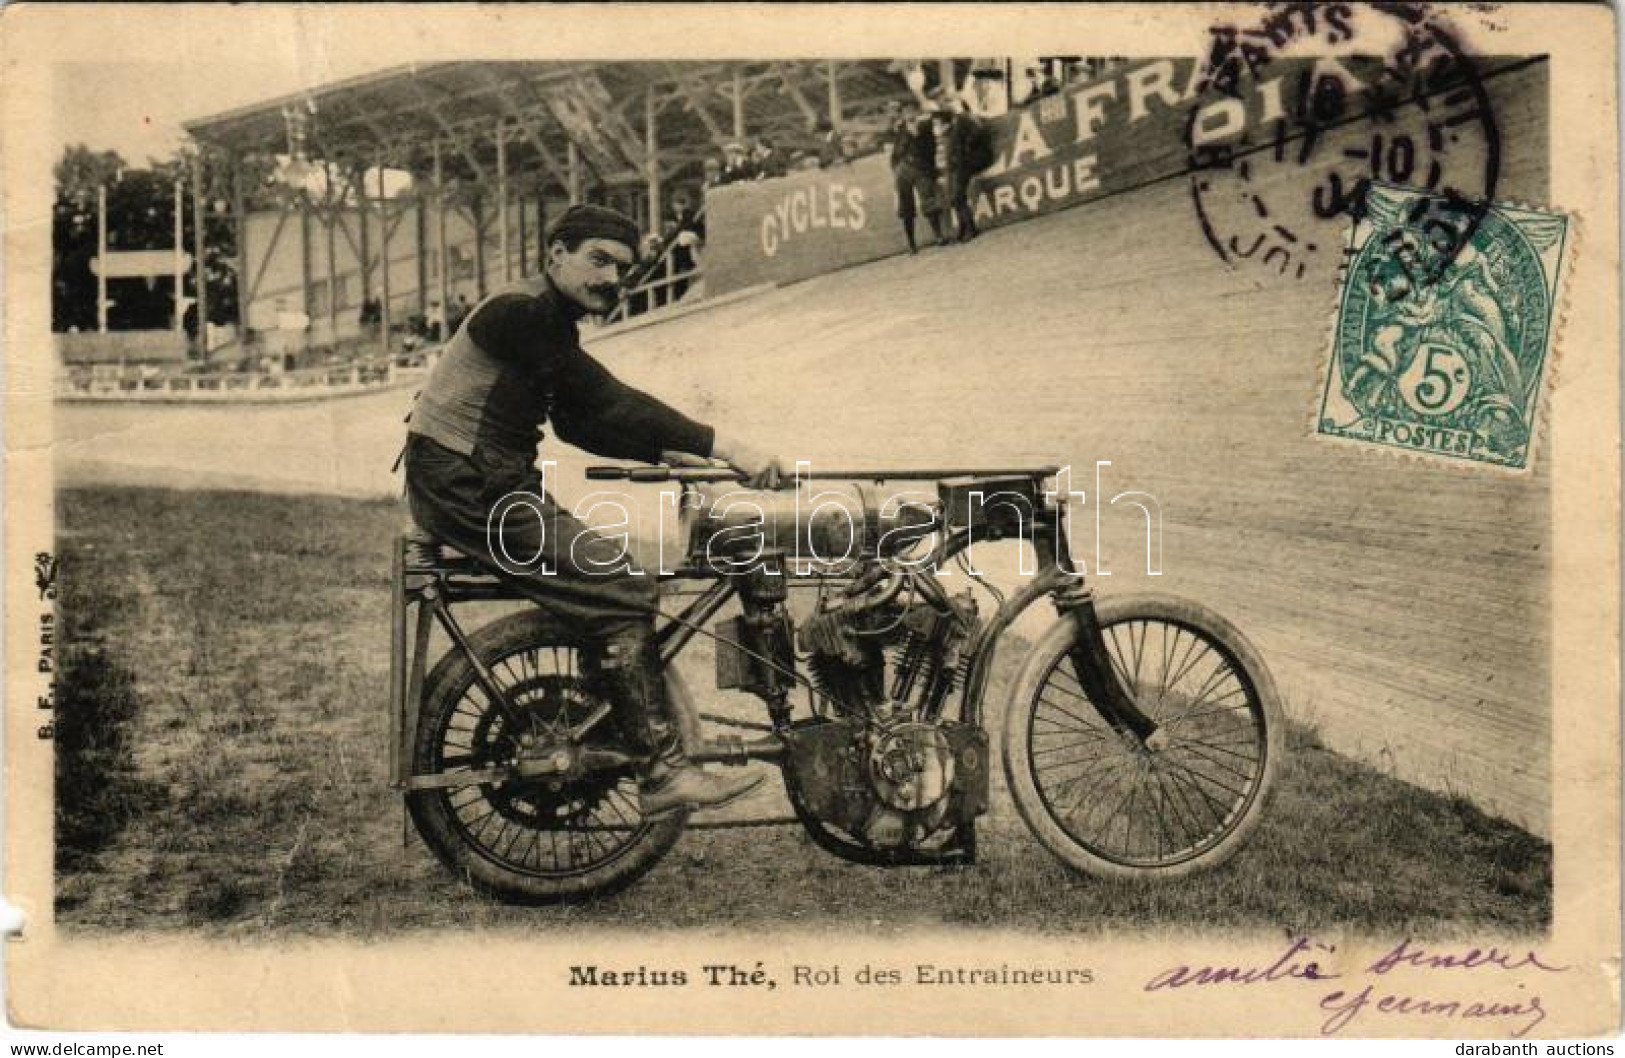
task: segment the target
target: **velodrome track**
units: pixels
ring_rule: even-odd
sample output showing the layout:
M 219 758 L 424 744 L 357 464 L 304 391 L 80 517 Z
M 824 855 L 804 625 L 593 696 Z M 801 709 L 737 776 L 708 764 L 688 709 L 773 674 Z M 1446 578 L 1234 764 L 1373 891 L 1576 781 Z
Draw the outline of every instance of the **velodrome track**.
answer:
M 1539 458 L 1527 476 L 1452 471 L 1309 439 L 1307 429 L 1336 293 L 1330 276 L 1297 283 L 1225 268 L 1204 242 L 1182 178 L 986 235 L 973 244 L 878 262 L 596 341 L 592 348 L 623 376 L 688 410 L 816 465 L 1050 462 L 1074 465 L 1093 505 L 1095 460 L 1107 460 L 1106 493 L 1135 489 L 1155 495 L 1165 518 L 1161 577 L 1145 577 L 1141 515 L 1118 507 L 1105 516 L 1103 592 L 1160 589 L 1205 600 L 1235 621 L 1264 651 L 1295 715 L 1314 721 L 1329 745 L 1429 787 L 1463 792 L 1483 808 L 1549 835 L 1548 480 Z M 58 405 L 59 479 L 387 495 L 410 391 L 287 407 L 201 408 Z M 562 494 L 580 495 L 568 472 L 582 461 L 559 451 Z

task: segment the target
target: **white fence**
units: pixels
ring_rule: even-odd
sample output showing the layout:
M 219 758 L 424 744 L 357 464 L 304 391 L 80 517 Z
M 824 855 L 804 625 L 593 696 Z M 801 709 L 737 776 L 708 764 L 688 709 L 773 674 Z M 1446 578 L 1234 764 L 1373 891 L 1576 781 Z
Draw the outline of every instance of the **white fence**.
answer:
M 145 377 L 127 374 L 106 377 L 73 372 L 58 379 L 57 399 L 69 401 L 223 402 L 313 400 L 376 392 L 422 379 L 438 353 L 437 349 L 336 365 L 275 373 L 243 372 L 204 374 L 160 374 Z

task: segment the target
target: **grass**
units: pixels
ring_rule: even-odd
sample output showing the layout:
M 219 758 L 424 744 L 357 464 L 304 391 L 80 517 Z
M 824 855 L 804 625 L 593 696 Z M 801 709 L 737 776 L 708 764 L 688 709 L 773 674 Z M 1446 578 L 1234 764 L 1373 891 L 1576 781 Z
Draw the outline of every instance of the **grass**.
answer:
M 97 609 L 76 607 L 66 611 L 62 638 L 73 645 L 71 667 L 59 690 L 55 739 L 54 783 L 55 868 L 71 875 L 108 844 L 134 819 L 161 806 L 162 796 L 155 784 L 140 777 L 135 766 L 132 739 L 137 698 L 133 690 L 134 675 L 110 653 L 105 630 L 127 620 L 128 601 L 108 597 Z
M 1322 747 L 1309 726 L 1295 724 L 1276 796 L 1248 848 L 1221 869 L 1176 884 L 1117 884 L 1081 877 L 1060 866 L 1028 835 L 997 781 L 975 867 L 882 869 L 856 866 L 821 852 L 794 828 L 689 834 L 654 872 L 622 894 L 579 908 L 517 909 L 479 898 L 456 883 L 403 827 L 399 797 L 386 786 L 387 544 L 400 523 L 396 505 L 309 497 L 102 488 L 63 491 L 58 498 L 64 631 L 57 748 L 57 920 L 69 929 L 196 930 L 215 935 L 312 934 L 378 935 L 455 926 L 578 928 L 825 928 L 837 922 L 884 934 L 941 926 L 1065 933 L 1162 930 L 1353 931 L 1440 939 L 1485 931 L 1538 934 L 1551 923 L 1551 846 L 1454 798 L 1402 783 Z M 1006 672 L 999 672 L 988 702 L 996 717 Z

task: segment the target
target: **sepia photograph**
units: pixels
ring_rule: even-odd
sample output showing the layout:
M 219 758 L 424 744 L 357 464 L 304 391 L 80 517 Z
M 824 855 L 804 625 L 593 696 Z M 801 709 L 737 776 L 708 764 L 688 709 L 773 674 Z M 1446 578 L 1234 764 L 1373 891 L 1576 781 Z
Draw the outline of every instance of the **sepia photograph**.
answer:
M 1612 12 L 1602 6 L 1315 3 L 1010 7 L 18 5 L 4 16 L 7 898 L 25 917 L 6 954 L 10 1019 L 23 1028 L 1498 1038 L 1618 1032 L 1618 362 L 1617 106 Z M 244 974 L 272 974 L 251 1010 L 231 1003 Z

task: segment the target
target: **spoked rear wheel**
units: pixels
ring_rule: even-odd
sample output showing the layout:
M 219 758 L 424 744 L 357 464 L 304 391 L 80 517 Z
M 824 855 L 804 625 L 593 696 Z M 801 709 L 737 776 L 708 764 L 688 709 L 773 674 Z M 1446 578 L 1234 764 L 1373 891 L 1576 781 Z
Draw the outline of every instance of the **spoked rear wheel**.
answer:
M 1285 737 L 1274 683 L 1256 651 L 1232 624 L 1200 604 L 1165 596 L 1143 595 L 1100 600 L 1096 610 L 1118 679 L 1160 729 L 1148 747 L 1106 721 L 1082 689 L 1068 653 L 1075 635 L 1071 621 L 1062 620 L 1037 644 L 1022 671 L 1007 710 L 1004 735 L 1005 766 L 1013 798 L 1025 821 L 1048 850 L 1076 869 L 1101 877 L 1133 879 L 1179 877 L 1217 866 L 1235 853 L 1257 825 L 1277 774 Z
M 443 863 L 479 890 L 511 902 L 542 903 L 578 900 L 615 891 L 647 872 L 679 839 L 687 817 L 681 814 L 651 822 L 641 818 L 635 768 L 629 764 L 623 768 L 589 772 L 569 778 L 544 777 L 412 791 L 408 798 L 409 813 L 425 841 Z M 470 645 L 495 676 L 516 716 L 512 725 L 491 703 L 466 655 L 453 648 L 427 678 L 413 764 L 414 775 L 504 767 L 525 753 L 573 742 L 569 733 L 602 709 L 581 671 L 582 641 L 541 612 L 524 612 L 495 622 L 470 635 Z M 616 749 L 614 717 L 604 717 L 582 736 L 587 745 Z

